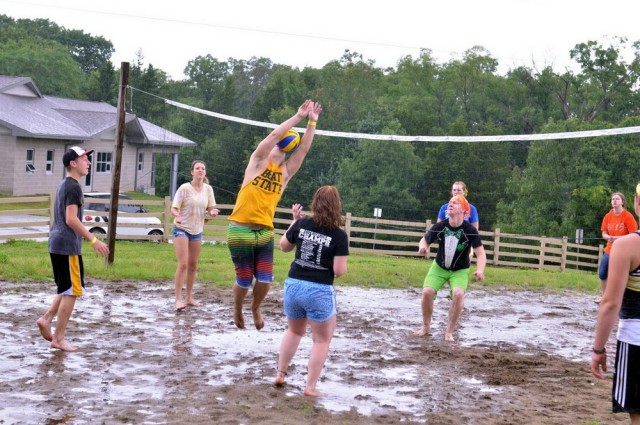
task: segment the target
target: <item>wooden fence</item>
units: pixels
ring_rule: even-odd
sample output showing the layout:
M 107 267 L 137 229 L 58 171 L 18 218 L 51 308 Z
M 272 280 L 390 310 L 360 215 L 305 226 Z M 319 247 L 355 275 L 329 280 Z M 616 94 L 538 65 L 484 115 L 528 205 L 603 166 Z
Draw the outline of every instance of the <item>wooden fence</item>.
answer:
M 602 244 L 596 247 L 573 243 L 569 243 L 567 237 L 557 238 L 507 234 L 497 228 L 493 231 L 479 231 L 481 236 L 489 265 L 517 267 L 545 270 L 576 270 L 593 271 L 597 269 L 604 250 Z M 418 242 L 432 224 L 431 219 L 423 222 L 411 221 L 385 220 L 377 218 L 356 217 L 347 212 L 344 227 L 349 237 L 350 251 L 400 256 L 424 257 L 429 258 L 434 256 L 437 248 L 434 244 L 425 256 L 418 253 Z M 48 231 L 36 227 L 50 226 L 53 221 L 53 203 L 50 195 L 36 197 L 0 198 L 0 217 L 30 216 L 30 221 L 0 222 L 0 240 L 16 239 L 43 238 L 48 237 Z M 142 215 L 150 217 L 158 217 L 162 223 L 163 236 L 127 236 L 117 235 L 116 239 L 137 239 L 170 242 L 172 231 L 171 199 L 167 197 L 161 201 L 143 200 L 119 200 L 121 204 L 145 205 L 152 210 L 163 210 Z M 222 204 L 217 206 L 221 211 L 218 217 L 209 219 L 205 225 L 204 240 L 213 243 L 226 243 L 227 219 L 233 208 L 232 204 Z M 291 222 L 291 209 L 277 207 L 274 221 L 275 233 L 282 236 Z M 8 210 L 2 205 L 39 203 L 48 202 L 49 208 L 28 208 Z M 136 224 L 127 224 L 126 227 L 157 227 L 152 225 Z M 119 212 L 118 217 L 134 217 L 142 214 L 127 214 Z M 90 202 L 100 202 L 93 197 Z

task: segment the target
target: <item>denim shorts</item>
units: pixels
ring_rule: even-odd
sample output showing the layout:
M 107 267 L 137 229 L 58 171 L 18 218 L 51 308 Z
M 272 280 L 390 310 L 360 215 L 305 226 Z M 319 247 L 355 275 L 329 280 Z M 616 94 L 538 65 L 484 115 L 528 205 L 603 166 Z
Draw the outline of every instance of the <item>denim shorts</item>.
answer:
M 302 319 L 306 318 L 315 322 L 325 322 L 337 314 L 335 289 L 333 285 L 317 283 L 298 279 L 287 278 L 284 285 L 284 309 L 286 316 L 290 319 Z
M 199 241 L 203 240 L 203 233 L 200 233 L 193 235 L 189 233 L 182 229 L 181 229 L 174 225 L 173 228 L 173 238 L 182 237 L 186 237 L 191 241 Z
M 608 277 L 609 259 L 609 254 L 605 253 L 604 253 L 602 258 L 600 264 L 598 271 L 599 279 L 602 281 L 606 281 Z

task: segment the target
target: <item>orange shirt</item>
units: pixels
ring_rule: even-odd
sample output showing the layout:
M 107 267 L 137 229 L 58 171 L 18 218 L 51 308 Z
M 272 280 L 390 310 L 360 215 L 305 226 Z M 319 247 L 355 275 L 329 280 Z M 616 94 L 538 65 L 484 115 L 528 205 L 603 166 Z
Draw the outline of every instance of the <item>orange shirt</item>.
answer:
M 638 230 L 638 226 L 636 221 L 632 214 L 625 209 L 618 215 L 615 214 L 613 210 L 606 214 L 602 222 L 601 231 L 606 232 L 612 237 L 618 237 L 623 236 Z M 608 241 L 604 251 L 608 254 L 610 254 L 612 242 Z

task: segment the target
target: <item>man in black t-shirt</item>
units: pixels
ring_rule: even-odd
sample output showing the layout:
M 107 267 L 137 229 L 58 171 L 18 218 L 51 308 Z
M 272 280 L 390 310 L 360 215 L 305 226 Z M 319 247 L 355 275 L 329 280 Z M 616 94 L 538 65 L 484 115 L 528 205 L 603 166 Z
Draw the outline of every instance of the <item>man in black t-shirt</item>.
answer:
M 57 294 L 54 298 L 48 311 L 41 317 L 36 322 L 42 337 L 51 342 L 51 348 L 75 352 L 78 348 L 69 344 L 65 339 L 66 329 L 75 305 L 76 298 L 84 295 L 84 269 L 81 252 L 82 246 L 82 237 L 87 240 L 98 255 L 107 255 L 109 250 L 106 244 L 99 240 L 85 228 L 82 222 L 83 192 L 79 181 L 89 173 L 91 163 L 88 156 L 92 151 L 86 151 L 79 147 L 75 146 L 65 152 L 62 159 L 67 175 L 57 188 L 54 209 L 54 221 L 49 237 L 49 249 L 54 277 L 57 287 Z M 51 331 L 52 321 L 57 315 L 57 320 L 55 332 Z
M 413 335 L 422 336 L 429 334 L 434 302 L 438 290 L 442 288 L 446 281 L 450 281 L 451 303 L 447 328 L 445 332 L 445 341 L 454 342 L 453 332 L 462 312 L 465 294 L 468 285 L 470 262 L 470 248 L 474 249 L 477 256 L 477 269 L 473 274 L 480 280 L 484 280 L 484 270 L 486 263 L 486 254 L 477 230 L 470 224 L 464 221 L 465 214 L 469 214 L 470 207 L 463 195 L 456 195 L 449 201 L 448 210 L 449 219 L 434 224 L 420 241 L 419 246 L 419 253 L 426 254 L 430 244 L 435 242 L 439 244 L 436 258 L 424 280 L 421 304 L 422 309 L 423 325 Z

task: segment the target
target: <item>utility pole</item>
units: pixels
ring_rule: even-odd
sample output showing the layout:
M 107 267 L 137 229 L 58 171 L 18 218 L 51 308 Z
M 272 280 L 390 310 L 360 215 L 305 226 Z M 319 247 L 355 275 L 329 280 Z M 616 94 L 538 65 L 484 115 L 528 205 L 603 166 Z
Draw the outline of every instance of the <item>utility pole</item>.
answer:
M 128 85 L 129 71 L 129 62 L 121 62 L 119 92 L 118 98 L 115 149 L 115 160 L 112 184 L 111 189 L 111 195 L 109 215 L 108 239 L 109 254 L 107 258 L 107 265 L 113 264 L 115 256 L 115 248 L 117 221 L 119 201 L 120 180 L 121 174 L 122 153 L 124 142 L 125 119 L 126 115 L 125 109 L 126 99 L 126 89 Z

